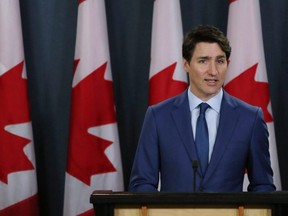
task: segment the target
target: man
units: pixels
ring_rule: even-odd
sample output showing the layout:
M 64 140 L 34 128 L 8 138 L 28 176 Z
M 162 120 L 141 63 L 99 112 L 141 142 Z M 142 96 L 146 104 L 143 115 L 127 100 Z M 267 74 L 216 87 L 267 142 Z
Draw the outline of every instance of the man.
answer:
M 222 88 L 227 70 L 229 57 L 231 52 L 229 41 L 219 29 L 209 26 L 198 26 L 186 35 L 182 46 L 183 66 L 189 76 L 190 84 L 189 88 L 180 95 L 148 108 L 145 118 L 131 174 L 129 189 L 131 191 L 152 192 L 157 190 L 161 178 L 160 191 L 179 192 L 199 191 L 208 192 L 241 192 L 243 187 L 243 180 L 246 168 L 248 173 L 249 181 L 248 191 L 274 191 L 273 174 L 270 163 L 268 135 L 267 127 L 263 119 L 263 113 L 261 108 L 252 106 L 228 94 Z M 206 107 L 202 129 L 198 129 L 197 120 L 199 115 L 200 103 Z M 204 138 L 200 142 L 199 139 L 204 133 Z M 204 131 L 208 127 L 208 133 Z

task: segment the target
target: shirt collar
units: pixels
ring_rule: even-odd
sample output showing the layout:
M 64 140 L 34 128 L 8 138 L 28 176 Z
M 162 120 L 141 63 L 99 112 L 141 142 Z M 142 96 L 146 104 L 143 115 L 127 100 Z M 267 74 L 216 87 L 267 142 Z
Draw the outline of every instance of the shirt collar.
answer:
M 223 96 L 223 89 L 221 88 L 218 94 L 213 97 L 207 101 L 203 101 L 194 95 L 188 88 L 187 94 L 188 94 L 189 107 L 191 112 L 196 108 L 197 108 L 198 105 L 203 102 L 208 103 L 212 109 L 216 111 L 218 114 L 220 111 L 221 103 Z

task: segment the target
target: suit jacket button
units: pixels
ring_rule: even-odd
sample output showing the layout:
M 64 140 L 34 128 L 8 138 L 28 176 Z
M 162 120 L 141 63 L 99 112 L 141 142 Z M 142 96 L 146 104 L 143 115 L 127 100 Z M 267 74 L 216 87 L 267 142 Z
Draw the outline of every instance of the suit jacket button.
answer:
M 200 187 L 199 190 L 201 192 L 203 192 L 203 187 Z

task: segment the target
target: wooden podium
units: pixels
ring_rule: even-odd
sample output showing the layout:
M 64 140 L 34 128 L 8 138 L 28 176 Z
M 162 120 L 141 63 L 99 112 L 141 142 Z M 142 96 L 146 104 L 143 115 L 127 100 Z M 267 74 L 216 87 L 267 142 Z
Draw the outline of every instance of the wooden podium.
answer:
M 288 215 L 276 214 L 274 208 L 288 205 L 288 192 L 256 193 L 247 192 L 239 193 L 167 193 L 163 192 L 159 193 L 134 193 L 122 192 L 94 191 L 90 197 L 90 201 L 93 205 L 96 216 L 178 216 L 277 216 L 288 216 Z

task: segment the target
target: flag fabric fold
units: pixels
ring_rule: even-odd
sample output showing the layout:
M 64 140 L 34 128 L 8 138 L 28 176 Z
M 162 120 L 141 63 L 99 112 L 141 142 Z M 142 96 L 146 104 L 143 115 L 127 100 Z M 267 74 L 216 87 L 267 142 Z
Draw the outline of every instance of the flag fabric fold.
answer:
M 274 180 L 277 190 L 281 190 L 281 184 L 278 161 L 277 150 L 271 104 L 270 99 L 269 87 L 266 69 L 262 32 L 261 19 L 259 0 L 234 0 L 230 2 L 228 19 L 227 36 L 230 42 L 232 49 L 225 86 L 226 90 L 233 95 L 253 105 L 261 107 L 264 113 L 264 119 L 267 124 L 269 132 L 270 152 L 272 168 L 274 172 Z M 247 176 L 246 176 L 243 190 L 247 190 L 248 182 Z
M 151 54 L 151 58 L 149 78 L 149 105 L 155 104 L 178 94 L 185 90 L 188 86 L 187 81 L 187 75 L 182 66 L 182 47 L 183 33 L 181 16 L 180 3 L 178 0 L 154 0 L 152 31 Z
M 20 13 L 19 0 L 1 0 L 0 3 L 0 76 L 0 146 L 0 216 L 29 215 L 34 216 L 39 215 L 38 208 L 38 196 L 37 189 L 36 168 L 34 147 L 32 127 L 29 108 L 27 76 L 25 66 L 22 30 Z
M 110 62 L 105 6 L 104 0 L 84 0 L 79 2 L 78 9 L 77 34 L 76 40 L 74 76 L 72 87 L 72 96 L 70 126 L 70 133 L 68 151 L 68 157 L 65 184 L 64 210 L 63 215 L 94 215 L 93 207 L 89 202 L 90 196 L 94 190 L 102 190 L 123 191 L 123 180 L 122 165 L 120 153 L 120 148 L 113 92 L 113 83 Z

